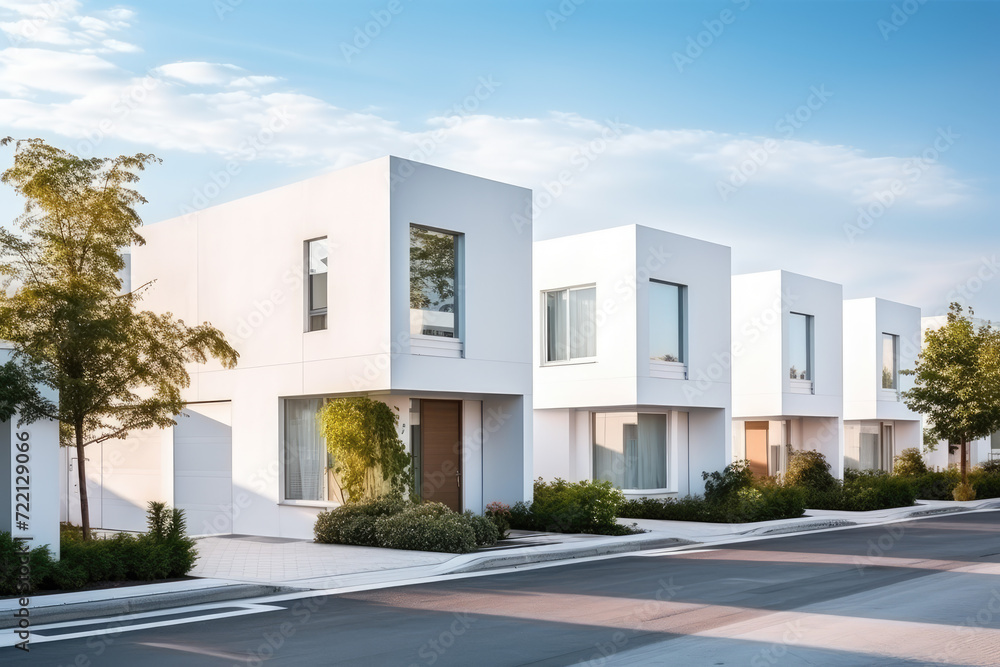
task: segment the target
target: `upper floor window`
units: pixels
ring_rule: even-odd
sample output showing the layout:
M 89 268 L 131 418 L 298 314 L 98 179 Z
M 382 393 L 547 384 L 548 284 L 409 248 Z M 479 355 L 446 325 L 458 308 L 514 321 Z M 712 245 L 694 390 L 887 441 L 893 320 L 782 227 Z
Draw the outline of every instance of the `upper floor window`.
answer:
M 882 389 L 898 389 L 898 336 L 890 334 L 882 333 Z
M 661 361 L 686 363 L 686 320 L 685 305 L 687 287 L 679 285 L 651 280 L 649 294 L 649 347 L 650 359 Z
M 410 334 L 456 338 L 460 338 L 459 323 L 460 306 L 458 273 L 460 244 L 458 235 L 428 229 L 410 225 Z
M 588 286 L 544 292 L 545 324 L 545 362 L 552 362 L 591 358 L 596 356 L 596 287 Z
M 328 246 L 326 237 L 307 242 L 307 287 L 308 313 L 307 332 L 327 329 L 327 300 Z
M 814 320 L 813 316 L 797 313 L 790 313 L 789 320 L 789 378 L 799 380 L 813 380 L 813 360 Z

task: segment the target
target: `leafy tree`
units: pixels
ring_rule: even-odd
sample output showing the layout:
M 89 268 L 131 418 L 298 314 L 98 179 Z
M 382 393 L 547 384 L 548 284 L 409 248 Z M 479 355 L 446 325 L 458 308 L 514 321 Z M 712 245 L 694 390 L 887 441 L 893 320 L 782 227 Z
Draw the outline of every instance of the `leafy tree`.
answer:
M 14 165 L 0 175 L 0 179 L 26 200 L 24 212 L 14 221 L 25 237 L 0 229 L 0 338 L 14 344 L 13 362 L 2 371 L 14 378 L 0 386 L 0 404 L 17 405 L 24 423 L 47 417 L 59 422 L 65 443 L 76 447 L 84 540 L 90 537 L 85 446 L 126 435 L 132 430 L 171 426 L 184 406 L 180 391 L 191 382 L 185 364 L 216 358 L 226 367 L 235 367 L 238 355 L 219 330 L 207 323 L 191 327 L 170 315 L 137 310 L 144 288 L 122 295 L 119 273 L 125 266 L 119 249 L 145 243 L 137 231 L 142 223 L 134 207 L 147 201 L 132 187 L 147 164 L 160 162 L 155 156 L 142 153 L 114 158 L 80 158 L 35 138 L 16 142 Z M 58 402 L 47 401 L 34 387 L 46 386 L 58 392 Z M 0 145 L 11 143 L 9 136 Z
M 352 503 L 382 497 L 388 490 L 392 495 L 401 496 L 412 488 L 412 473 L 410 457 L 397 433 L 398 414 L 385 403 L 365 397 L 351 397 L 332 400 L 323 407 L 318 417 L 327 446 L 335 461 L 334 471 L 346 498 Z
M 1000 333 L 988 324 L 976 328 L 972 321 L 972 309 L 966 317 L 960 304 L 952 303 L 947 318 L 947 324 L 939 329 L 926 331 L 924 348 L 919 355 L 915 369 L 901 372 L 915 376 L 915 387 L 902 395 L 909 409 L 925 414 L 931 423 L 929 429 L 933 438 L 959 444 L 961 455 L 961 484 L 954 494 L 968 496 L 968 442 L 985 437 L 1000 429 Z
M 453 300 L 455 296 L 455 240 L 453 236 L 415 227 L 410 227 L 410 264 L 411 270 L 410 293 L 410 307 L 416 309 L 428 309 Z

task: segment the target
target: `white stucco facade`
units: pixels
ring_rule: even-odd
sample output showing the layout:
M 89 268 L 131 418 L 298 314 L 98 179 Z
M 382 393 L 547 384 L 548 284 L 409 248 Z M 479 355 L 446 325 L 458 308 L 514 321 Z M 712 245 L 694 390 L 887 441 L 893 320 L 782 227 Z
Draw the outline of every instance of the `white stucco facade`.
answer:
M 609 438 L 623 440 L 607 459 L 630 470 L 609 471 L 629 495 L 662 496 L 703 492 L 702 471 L 720 470 L 727 462 L 731 408 L 729 341 L 730 293 L 730 248 L 638 225 L 626 226 L 536 242 L 534 254 L 534 476 L 572 480 L 602 479 L 602 465 L 595 452 L 605 445 L 594 429 L 606 430 Z M 582 335 L 593 348 L 581 358 L 551 360 L 551 303 L 576 290 L 583 290 L 592 310 Z M 670 361 L 653 358 L 651 337 L 659 338 L 663 307 L 655 290 L 668 290 L 667 298 L 676 298 L 679 315 L 670 312 L 662 325 L 680 329 Z M 649 450 L 666 446 L 666 457 L 654 452 L 655 464 L 629 463 L 630 449 L 640 443 Z M 633 467 L 665 467 L 667 471 L 637 482 L 643 488 L 629 488 L 628 478 L 640 480 Z M 652 440 L 643 440 L 644 423 L 651 424 Z M 633 441 L 620 433 L 635 430 Z
M 913 376 L 900 374 L 902 370 L 913 370 L 920 350 L 921 333 L 919 308 L 878 298 L 850 299 L 844 302 L 844 386 L 845 466 L 854 469 L 876 468 L 891 471 L 894 458 L 905 448 L 922 448 L 921 414 L 908 410 L 900 395 L 913 387 Z
M 315 513 L 338 502 L 333 496 L 318 500 L 291 499 L 286 476 L 289 402 L 368 394 L 398 410 L 401 440 L 411 443 L 411 415 L 418 401 L 432 399 L 460 406 L 461 470 L 444 472 L 459 479 L 462 508 L 480 511 L 490 501 L 512 502 L 531 498 L 531 237 L 510 221 L 532 207 L 530 190 L 395 158 L 387 157 L 146 227 L 146 245 L 132 249 L 132 286 L 153 282 L 142 305 L 156 312 L 169 312 L 189 323 L 209 322 L 222 330 L 241 356 L 236 370 L 227 370 L 214 363 L 191 367 L 192 385 L 184 394 L 189 406 L 175 428 L 160 433 L 134 434 L 124 443 L 108 443 L 93 455 L 101 460 L 116 455 L 119 465 L 100 460 L 92 469 L 105 469 L 99 492 L 105 528 L 132 528 L 147 499 L 167 500 L 188 511 L 190 532 L 310 537 Z M 444 315 L 459 333 L 449 338 L 411 334 L 410 279 L 411 225 L 449 237 L 455 245 L 455 304 Z M 325 238 L 328 253 L 325 283 L 327 328 L 309 332 L 308 241 Z
M 775 474 L 784 470 L 788 446 L 795 450 L 816 450 L 825 455 L 835 476 L 842 477 L 844 448 L 843 429 L 843 324 L 842 287 L 838 284 L 780 270 L 732 276 L 732 314 L 733 400 L 732 459 L 748 458 L 757 473 Z
M 7 421 L 0 421 L 0 531 L 7 532 L 29 549 L 47 545 L 56 559 L 60 556 L 59 523 L 59 431 L 57 422 L 45 419 L 28 424 L 19 424 L 20 416 L 16 413 Z M 0 341 L 0 366 L 11 360 L 11 349 L 7 343 Z M 54 395 L 45 390 L 49 400 L 56 400 Z

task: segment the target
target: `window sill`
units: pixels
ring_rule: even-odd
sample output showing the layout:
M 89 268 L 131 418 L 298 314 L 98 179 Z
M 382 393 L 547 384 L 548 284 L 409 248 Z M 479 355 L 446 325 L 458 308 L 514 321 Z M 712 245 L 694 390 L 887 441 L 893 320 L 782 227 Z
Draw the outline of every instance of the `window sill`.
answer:
M 878 400 L 882 401 L 893 402 L 900 402 L 900 396 L 898 390 L 894 389 L 889 389 L 881 388 L 879 391 Z
M 540 364 L 541 367 L 551 367 L 575 365 L 590 364 L 597 363 L 597 357 L 589 357 L 587 358 L 582 358 L 559 361 L 545 361 Z
M 661 495 L 678 494 L 677 490 L 665 488 L 661 488 L 657 489 L 622 489 L 622 493 L 627 497 L 642 497 L 652 495 Z
M 327 509 L 339 507 L 343 504 L 335 501 L 302 500 L 286 499 L 279 502 L 279 506 L 306 507 L 312 508 Z
M 680 362 L 670 362 L 652 359 L 650 361 L 650 376 L 658 378 L 683 380 L 687 380 L 687 367 L 686 363 Z
M 430 336 L 419 334 L 411 334 L 411 354 L 429 356 L 433 356 L 449 358 L 462 358 L 464 355 L 464 342 L 460 339 L 434 336 Z
M 809 380 L 794 380 L 790 379 L 789 393 L 798 394 L 810 395 L 814 393 L 813 388 L 813 381 Z

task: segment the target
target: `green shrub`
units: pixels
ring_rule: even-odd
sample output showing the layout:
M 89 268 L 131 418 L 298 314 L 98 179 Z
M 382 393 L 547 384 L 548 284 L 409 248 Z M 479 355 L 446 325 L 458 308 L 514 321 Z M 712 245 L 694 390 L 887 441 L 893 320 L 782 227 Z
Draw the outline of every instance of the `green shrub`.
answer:
M 28 552 L 27 561 L 28 570 L 26 579 L 22 581 L 21 576 L 21 567 L 25 564 L 22 559 L 22 552 L 17 543 L 9 532 L 0 532 L 0 595 L 7 595 L 30 594 L 39 588 L 41 583 L 48 577 L 54 563 L 48 546 L 35 547 Z M 26 588 L 21 588 L 22 583 Z
M 919 449 L 915 448 L 906 448 L 901 451 L 899 455 L 895 457 L 894 461 L 893 474 L 898 476 L 909 477 L 917 477 L 926 474 L 928 469 Z
M 575 533 L 620 534 L 621 529 L 616 520 L 619 508 L 624 499 L 624 494 L 607 481 L 585 481 L 570 483 L 558 478 L 548 484 L 540 478 L 534 483 L 534 499 L 529 509 L 534 516 L 535 528 L 549 532 Z
M 847 470 L 843 484 L 843 507 L 837 508 L 853 511 L 865 511 L 913 505 L 916 498 L 915 488 L 911 480 L 891 475 L 880 470 L 856 471 Z
M 421 506 L 415 506 L 393 516 L 383 516 L 376 521 L 376 536 L 379 546 L 387 548 L 455 553 L 467 553 L 476 549 L 476 533 L 468 520 L 463 515 L 452 512 L 439 514 L 432 511 L 421 511 Z
M 380 498 L 364 502 L 348 503 L 331 510 L 320 512 L 314 526 L 315 541 L 322 543 L 338 543 L 362 546 L 378 546 L 375 531 L 375 525 L 378 518 L 385 516 L 391 516 L 402 512 L 406 505 L 400 496 L 385 496 Z
M 980 466 L 969 473 L 969 480 L 974 489 L 976 498 L 983 499 L 1000 497 L 1000 472 L 991 472 L 990 469 Z
M 721 473 L 716 471 L 709 473 L 703 471 L 702 476 L 705 481 L 705 499 L 709 502 L 719 502 L 742 490 L 752 488 L 754 481 L 754 476 L 750 468 L 750 462 L 744 459 L 727 465 Z
M 1000 458 L 993 458 L 981 463 L 976 467 L 976 471 L 983 473 L 1000 475 Z
M 465 518 L 473 530 L 477 547 L 494 546 L 499 539 L 500 534 L 493 520 L 487 516 L 480 516 L 475 514 L 470 510 L 464 513 Z
M 912 479 L 911 483 L 917 498 L 927 500 L 953 500 L 953 491 L 960 481 L 960 475 L 957 470 L 950 469 L 942 471 L 929 472 Z
M 521 530 L 539 530 L 539 528 L 531 508 L 531 503 L 519 501 L 509 508 L 509 523 L 511 528 Z
M 788 469 L 785 475 L 784 480 L 787 485 L 805 488 L 810 491 L 830 491 L 836 489 L 838 483 L 830 471 L 830 465 L 822 454 L 814 450 L 807 450 L 803 451 L 792 451 L 788 464 Z
M 511 508 L 507 504 L 499 502 L 491 502 L 486 507 L 484 515 L 490 519 L 496 527 L 498 532 L 498 539 L 507 539 L 511 525 Z
M 646 498 L 626 500 L 621 507 L 620 516 L 624 518 L 711 522 L 720 523 L 741 523 L 799 517 L 805 512 L 805 491 L 795 487 L 786 487 L 770 481 L 730 492 L 721 500 L 712 501 L 699 496 L 688 496 L 681 498 L 666 498 L 660 499 Z

